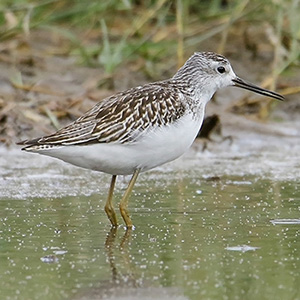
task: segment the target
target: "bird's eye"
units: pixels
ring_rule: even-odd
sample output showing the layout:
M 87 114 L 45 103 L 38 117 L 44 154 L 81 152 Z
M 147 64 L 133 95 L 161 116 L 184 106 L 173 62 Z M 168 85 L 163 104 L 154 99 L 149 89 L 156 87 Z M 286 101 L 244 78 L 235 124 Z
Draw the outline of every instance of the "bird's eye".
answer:
M 221 66 L 217 68 L 217 71 L 221 74 L 225 73 L 226 70 L 225 69 L 223 66 Z

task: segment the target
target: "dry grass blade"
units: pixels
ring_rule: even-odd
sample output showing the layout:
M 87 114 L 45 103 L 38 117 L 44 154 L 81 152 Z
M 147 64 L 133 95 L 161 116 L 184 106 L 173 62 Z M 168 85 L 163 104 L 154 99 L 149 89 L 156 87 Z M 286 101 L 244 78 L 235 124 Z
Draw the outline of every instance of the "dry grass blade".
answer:
M 27 91 L 39 93 L 44 94 L 59 96 L 65 96 L 65 94 L 58 91 L 52 90 L 53 89 L 49 89 L 39 86 L 30 85 L 15 83 L 17 82 L 12 82 L 12 84 L 15 88 Z
M 56 117 L 47 106 L 44 106 L 43 109 L 44 110 L 46 114 L 49 118 L 51 122 L 57 131 L 60 127 L 61 129 L 61 126 L 57 118 Z

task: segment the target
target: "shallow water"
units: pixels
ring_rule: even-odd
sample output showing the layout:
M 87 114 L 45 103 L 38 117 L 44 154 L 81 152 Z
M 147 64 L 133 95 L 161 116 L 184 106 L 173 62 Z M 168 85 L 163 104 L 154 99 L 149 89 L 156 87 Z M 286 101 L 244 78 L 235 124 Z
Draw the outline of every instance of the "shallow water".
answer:
M 271 144 L 272 150 L 266 148 L 264 152 L 253 151 L 248 147 L 246 152 L 229 145 L 231 151 L 199 152 L 197 147 L 175 162 L 141 175 L 130 200 L 130 211 L 136 230 L 126 232 L 123 226 L 112 232 L 103 209 L 110 178 L 106 175 L 83 170 L 41 156 L 23 154 L 16 150 L 8 152 L 2 149 L 0 191 L 0 283 L 1 299 L 153 299 L 157 297 L 166 299 L 300 299 L 300 269 L 299 158 L 297 148 L 289 147 L 289 159 L 285 159 Z M 115 204 L 122 194 L 129 178 L 119 177 L 115 194 Z

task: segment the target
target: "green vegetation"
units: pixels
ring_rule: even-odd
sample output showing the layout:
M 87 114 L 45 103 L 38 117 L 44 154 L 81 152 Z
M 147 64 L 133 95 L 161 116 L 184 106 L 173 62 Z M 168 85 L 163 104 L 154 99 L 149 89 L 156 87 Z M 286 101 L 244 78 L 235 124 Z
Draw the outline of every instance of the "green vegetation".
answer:
M 113 74 L 121 63 L 140 57 L 144 58 L 148 63 L 149 71 L 151 76 L 151 63 L 165 58 L 177 56 L 177 64 L 181 65 L 189 53 L 197 49 L 205 49 L 207 40 L 217 36 L 216 51 L 221 52 L 232 51 L 232 36 L 237 35 L 246 40 L 249 26 L 260 26 L 265 31 L 274 52 L 273 75 L 272 85 L 279 74 L 292 64 L 299 63 L 300 14 L 299 0 L 255 1 L 244 0 L 236 1 L 217 0 L 211 1 L 183 0 L 171 1 L 161 0 L 145 1 L 115 0 L 107 1 L 91 0 L 87 1 L 73 0 L 49 0 L 41 1 L 19 0 L 2 0 L 0 6 L 0 41 L 8 40 L 20 35 L 29 36 L 32 30 L 39 29 L 57 33 L 65 38 L 70 42 L 70 46 L 64 54 L 69 55 L 76 55 L 81 63 L 93 66 L 102 65 L 108 74 Z M 249 39 L 245 43 L 255 56 L 259 41 Z

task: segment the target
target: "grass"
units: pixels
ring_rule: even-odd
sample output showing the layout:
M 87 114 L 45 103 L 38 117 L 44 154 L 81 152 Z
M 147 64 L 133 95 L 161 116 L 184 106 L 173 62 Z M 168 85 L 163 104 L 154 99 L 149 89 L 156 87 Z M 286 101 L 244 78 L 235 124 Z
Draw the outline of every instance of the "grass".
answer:
M 275 85 L 278 76 L 291 66 L 299 63 L 300 12 L 298 0 L 261 1 L 257 0 L 223 1 L 219 0 L 207 1 L 185 0 L 168 1 L 164 0 L 141 1 L 125 0 L 119 1 L 115 0 L 105 1 L 91 0 L 87 2 L 78 0 L 47 0 L 41 1 L 19 0 L 2 0 L 0 6 L 0 41 L 10 40 L 20 36 L 29 37 L 32 30 L 40 29 L 54 32 L 68 40 L 71 45 L 69 55 L 76 55 L 81 63 L 92 66 L 102 66 L 108 75 L 112 76 L 120 65 L 140 56 L 147 61 L 153 62 L 171 57 L 176 57 L 176 64 L 180 67 L 192 50 L 201 49 L 210 38 L 217 37 L 219 41 L 216 51 L 223 53 L 228 51 L 230 43 L 229 39 L 232 34 L 243 26 L 246 27 L 252 24 L 260 25 L 267 23 L 273 30 L 272 40 L 274 52 L 274 58 L 272 70 L 272 76 L 268 83 L 271 87 Z

